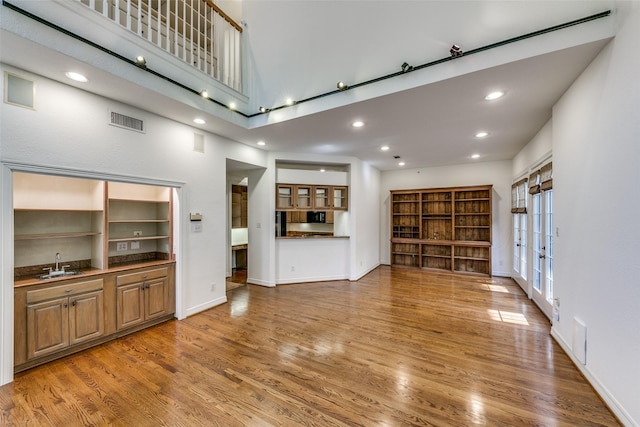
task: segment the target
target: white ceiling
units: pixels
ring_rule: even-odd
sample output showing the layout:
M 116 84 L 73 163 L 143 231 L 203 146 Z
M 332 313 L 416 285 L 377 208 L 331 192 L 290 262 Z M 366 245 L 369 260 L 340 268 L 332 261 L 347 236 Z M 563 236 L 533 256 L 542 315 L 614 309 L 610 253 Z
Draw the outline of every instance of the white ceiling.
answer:
M 1 35 L 0 59 L 5 63 L 64 82 L 64 70 L 75 64 L 91 76 L 88 84 L 77 87 L 189 124 L 196 113 L 207 118 L 206 130 L 255 147 L 258 140 L 267 141 L 266 150 L 316 155 L 327 154 L 358 157 L 382 170 L 398 169 L 396 155 L 410 168 L 511 159 L 551 117 L 551 108 L 611 37 L 595 27 L 602 24 L 589 23 L 453 60 L 363 87 L 342 92 L 243 121 L 233 120 L 182 98 L 193 94 L 181 94 L 138 84 L 135 72 L 123 73 L 93 55 L 62 53 L 40 40 L 30 41 L 4 30 Z M 446 57 L 453 42 L 467 51 L 614 8 L 613 1 L 326 1 L 300 0 L 294 1 L 244 0 L 242 10 L 246 24 L 247 55 L 251 60 L 251 78 L 247 83 L 251 115 L 260 104 L 272 108 L 283 104 L 286 97 L 302 99 L 333 91 L 340 79 L 352 85 L 399 71 L 403 61 L 416 66 Z M 496 89 L 506 90 L 506 97 L 490 102 L 482 100 L 488 91 Z M 365 122 L 364 128 L 354 129 L 350 123 L 357 118 Z M 491 134 L 481 141 L 473 137 L 481 129 Z M 378 150 L 383 144 L 392 147 L 387 153 Z M 479 160 L 470 160 L 473 153 L 481 154 Z M 230 168 L 245 167 L 231 162 Z

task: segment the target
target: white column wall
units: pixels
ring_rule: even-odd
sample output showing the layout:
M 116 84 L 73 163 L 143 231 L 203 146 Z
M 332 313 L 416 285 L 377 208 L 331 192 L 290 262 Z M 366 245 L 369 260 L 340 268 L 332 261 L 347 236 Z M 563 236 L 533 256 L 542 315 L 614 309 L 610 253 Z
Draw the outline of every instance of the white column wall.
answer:
M 618 2 L 619 10 L 617 16 L 624 21 L 616 37 L 595 59 L 553 108 L 553 185 L 555 240 L 554 295 L 560 299 L 560 320 L 553 323 L 552 334 L 567 352 L 572 356 L 573 322 L 575 318 L 585 324 L 587 329 L 586 365 L 572 359 L 626 426 L 640 425 L 640 282 L 640 264 L 638 246 L 640 239 L 640 189 L 640 169 L 637 164 L 640 157 L 640 78 L 640 53 L 636 47 L 640 38 L 640 2 Z
M 511 205 L 512 161 L 491 162 L 470 163 L 462 165 L 388 171 L 382 172 L 379 207 L 381 219 L 380 226 L 380 258 L 382 264 L 390 264 L 390 218 L 389 192 L 393 190 L 431 188 L 493 184 L 492 237 L 492 274 L 500 276 L 510 276 L 511 256 L 510 238 L 511 234 Z

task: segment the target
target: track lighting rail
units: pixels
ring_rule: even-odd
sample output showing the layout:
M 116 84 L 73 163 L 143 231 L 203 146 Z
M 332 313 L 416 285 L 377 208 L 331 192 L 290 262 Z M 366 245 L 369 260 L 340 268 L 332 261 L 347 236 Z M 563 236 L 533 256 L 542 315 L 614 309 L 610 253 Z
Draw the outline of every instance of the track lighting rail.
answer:
M 246 114 L 210 97 L 206 99 L 246 118 L 250 118 L 267 113 L 329 96 L 389 79 L 464 57 L 538 36 L 607 17 L 611 14 L 611 9 L 603 12 L 515 37 L 463 52 L 419 65 L 413 66 L 404 63 L 399 71 L 354 84 L 347 84 L 340 82 L 335 90 L 320 94 L 272 108 L 261 107 L 259 112 L 251 114 Z M 140 67 L 140 63 L 133 59 L 125 57 L 115 52 L 22 9 L 5 0 L 2 0 L 2 5 L 10 9 L 86 44 L 153 75 L 196 95 L 201 96 L 201 90 L 191 88 L 173 79 L 155 71 L 145 64 L 144 68 Z

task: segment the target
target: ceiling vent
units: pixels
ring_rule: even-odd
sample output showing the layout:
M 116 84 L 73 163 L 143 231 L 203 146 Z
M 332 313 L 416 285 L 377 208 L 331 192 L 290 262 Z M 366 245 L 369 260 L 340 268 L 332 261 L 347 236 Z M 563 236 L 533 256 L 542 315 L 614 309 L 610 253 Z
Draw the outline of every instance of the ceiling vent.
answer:
M 110 111 L 110 125 L 142 133 L 145 133 L 144 125 L 144 121 L 136 118 L 112 111 Z

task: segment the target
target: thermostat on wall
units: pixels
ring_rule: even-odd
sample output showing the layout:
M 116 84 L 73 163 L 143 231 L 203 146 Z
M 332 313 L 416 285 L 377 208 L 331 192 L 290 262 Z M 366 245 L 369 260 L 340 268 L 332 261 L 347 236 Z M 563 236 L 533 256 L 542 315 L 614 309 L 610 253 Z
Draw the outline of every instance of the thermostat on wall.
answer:
M 191 213 L 190 216 L 190 220 L 193 221 L 201 221 L 202 219 L 202 215 L 199 213 Z

